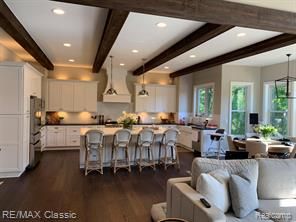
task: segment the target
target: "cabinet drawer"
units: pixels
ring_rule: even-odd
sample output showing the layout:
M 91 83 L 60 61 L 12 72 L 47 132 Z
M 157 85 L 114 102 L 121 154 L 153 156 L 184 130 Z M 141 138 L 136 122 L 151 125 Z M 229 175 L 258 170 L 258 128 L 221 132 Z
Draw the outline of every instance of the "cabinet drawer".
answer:
M 74 127 L 76 128 L 69 128 L 65 129 L 67 130 L 67 135 L 80 135 L 80 128 L 78 127 Z
M 74 135 L 69 135 L 71 136 L 67 136 L 67 138 L 66 145 L 69 146 L 80 146 L 80 136 Z
M 66 129 L 64 127 L 56 126 L 50 126 L 52 127 L 47 127 L 47 131 L 63 131 Z
M 17 171 L 19 170 L 18 165 L 18 146 L 16 145 L 0 145 L 0 172 L 10 172 Z

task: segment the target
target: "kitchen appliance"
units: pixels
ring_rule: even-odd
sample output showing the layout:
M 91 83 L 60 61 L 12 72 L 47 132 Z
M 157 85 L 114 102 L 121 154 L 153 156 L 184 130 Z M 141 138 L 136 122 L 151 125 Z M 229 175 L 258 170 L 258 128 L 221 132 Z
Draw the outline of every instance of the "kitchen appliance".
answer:
M 41 99 L 36 97 L 37 96 L 30 96 L 30 136 L 29 157 L 29 164 L 27 168 L 27 169 L 31 169 L 35 167 L 39 162 L 41 158 L 41 140 L 40 142 L 41 133 L 40 131 L 42 126 L 41 121 L 41 119 L 43 104 Z

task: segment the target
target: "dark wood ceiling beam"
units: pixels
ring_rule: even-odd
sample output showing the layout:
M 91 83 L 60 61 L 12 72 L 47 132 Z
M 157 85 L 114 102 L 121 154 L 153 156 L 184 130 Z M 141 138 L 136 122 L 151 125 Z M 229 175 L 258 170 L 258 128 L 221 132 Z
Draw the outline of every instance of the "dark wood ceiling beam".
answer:
M 146 72 L 153 69 L 166 62 L 182 54 L 191 49 L 196 47 L 201 44 L 234 27 L 235 26 L 224 25 L 220 25 L 208 23 L 187 36 L 152 59 L 146 63 L 145 64 L 145 72 Z M 142 67 L 138 67 L 133 73 L 133 75 L 139 75 L 143 74 L 143 70 Z
M 54 0 L 54 1 L 71 3 L 92 6 L 115 9 L 163 16 L 179 18 L 190 20 L 202 21 L 210 23 L 239 26 L 259 29 L 275 31 L 287 33 L 296 34 L 296 14 L 292 12 L 283 11 L 255 6 L 231 2 L 219 0 L 149 0 L 82 0 Z
M 0 27 L 5 31 L 29 53 L 32 57 L 36 59 L 36 61 L 44 67 L 49 70 L 53 70 L 54 69 L 54 65 L 52 63 L 41 49 L 29 34 L 8 7 L 3 0 L 0 0 Z
M 281 35 L 262 41 L 231 52 L 221 55 L 203 62 L 182 69 L 170 74 L 170 77 L 174 78 L 209 68 L 231 62 L 237 60 L 252 56 L 269 51 L 290 45 L 295 44 L 296 42 L 296 35 L 288 34 L 281 34 Z
M 95 59 L 92 70 L 93 73 L 98 73 L 101 68 L 116 39 L 126 20 L 128 16 L 129 12 L 120 10 L 109 10 L 102 37 Z

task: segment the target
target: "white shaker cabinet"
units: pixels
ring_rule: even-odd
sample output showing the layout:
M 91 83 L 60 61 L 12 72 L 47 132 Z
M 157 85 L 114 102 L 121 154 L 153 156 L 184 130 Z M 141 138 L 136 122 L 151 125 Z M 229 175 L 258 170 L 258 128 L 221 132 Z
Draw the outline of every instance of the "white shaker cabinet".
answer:
M 97 112 L 97 82 L 73 81 L 58 80 L 54 80 L 48 79 L 48 106 L 47 111 L 60 111 L 77 112 L 81 112 L 85 111 L 90 112 Z
M 51 127 L 47 127 L 46 142 L 46 147 L 51 147 L 66 146 L 66 132 L 65 127 L 53 126 L 49 126 Z
M 142 86 L 140 85 L 136 85 L 135 90 L 135 111 L 138 112 L 155 112 L 155 87 L 146 85 L 145 88 L 149 93 L 149 96 L 138 96 L 138 92 L 142 89 Z

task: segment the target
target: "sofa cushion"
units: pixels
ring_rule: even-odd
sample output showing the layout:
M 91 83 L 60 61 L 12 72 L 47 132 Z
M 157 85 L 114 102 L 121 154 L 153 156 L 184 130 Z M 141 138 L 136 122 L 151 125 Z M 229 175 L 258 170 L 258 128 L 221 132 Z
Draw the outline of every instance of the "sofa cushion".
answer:
M 232 204 L 232 208 L 236 216 L 240 218 L 246 217 L 248 215 L 253 211 L 258 208 L 259 204 L 258 202 L 257 189 L 257 181 L 253 181 L 252 178 L 251 172 L 247 170 L 240 172 L 239 175 L 231 175 L 229 182 L 229 188 Z
M 213 204 L 223 212 L 227 212 L 231 204 L 231 200 L 230 200 L 228 188 L 228 184 L 230 177 L 230 176 L 227 170 L 219 169 L 213 171 L 208 174 L 202 173 L 198 179 L 197 184 L 197 191 L 203 195 L 209 202 L 211 204 Z
M 259 168 L 258 193 L 259 199 L 279 199 L 292 198 L 296 198 L 296 159 L 258 159 L 259 163 Z
M 221 160 L 202 158 L 195 158 L 192 163 L 192 175 L 191 186 L 196 189 L 196 185 L 197 179 L 201 173 L 208 173 L 217 169 L 226 169 L 229 173 L 230 174 L 237 174 L 242 171 L 246 169 L 247 169 L 251 172 L 252 172 L 253 179 L 251 179 L 257 182 L 258 176 L 258 165 L 257 161 L 253 159 L 239 160 Z
M 276 200 L 259 200 L 259 209 L 264 212 L 265 212 L 267 216 L 271 216 L 271 220 L 272 219 L 278 222 L 296 221 L 296 199 L 280 199 Z

